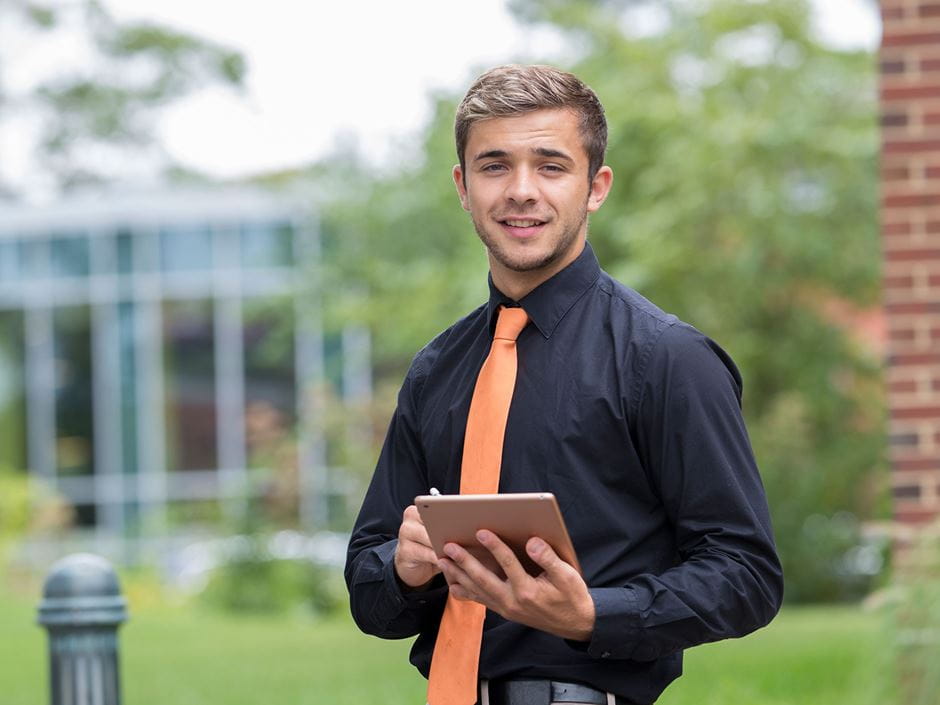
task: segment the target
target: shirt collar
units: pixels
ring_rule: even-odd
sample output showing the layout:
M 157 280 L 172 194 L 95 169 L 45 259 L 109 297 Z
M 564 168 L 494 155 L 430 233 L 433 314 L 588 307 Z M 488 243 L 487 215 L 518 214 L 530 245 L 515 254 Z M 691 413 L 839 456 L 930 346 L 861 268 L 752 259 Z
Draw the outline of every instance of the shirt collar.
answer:
M 545 338 L 549 338 L 561 320 L 574 304 L 597 279 L 600 273 L 600 267 L 590 243 L 585 242 L 584 248 L 580 255 L 570 264 L 537 287 L 518 302 L 514 301 L 497 289 L 490 276 L 488 277 L 490 296 L 487 308 L 488 331 L 492 334 L 500 305 L 523 307 L 531 320 Z

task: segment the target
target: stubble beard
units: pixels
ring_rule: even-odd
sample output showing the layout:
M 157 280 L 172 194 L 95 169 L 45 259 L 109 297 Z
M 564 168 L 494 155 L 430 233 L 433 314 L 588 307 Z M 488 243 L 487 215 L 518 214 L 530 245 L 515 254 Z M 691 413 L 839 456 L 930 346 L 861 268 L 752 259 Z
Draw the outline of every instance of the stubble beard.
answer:
M 482 223 L 474 217 L 472 220 L 477 234 L 489 253 L 500 265 L 512 271 L 521 273 L 536 271 L 550 266 L 568 252 L 578 237 L 587 220 L 587 209 L 585 203 L 575 223 L 571 221 L 564 223 L 560 235 L 549 252 L 531 259 L 520 258 L 513 258 L 511 254 L 502 249 L 497 239 L 491 236 Z

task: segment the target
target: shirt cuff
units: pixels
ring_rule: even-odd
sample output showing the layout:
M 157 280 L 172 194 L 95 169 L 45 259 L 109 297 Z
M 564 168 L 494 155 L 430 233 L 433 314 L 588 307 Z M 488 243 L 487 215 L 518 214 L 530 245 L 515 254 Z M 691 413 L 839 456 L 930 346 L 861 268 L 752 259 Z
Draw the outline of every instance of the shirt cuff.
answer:
M 628 659 L 633 655 L 640 638 L 640 617 L 637 598 L 634 588 L 612 587 L 610 588 L 591 588 L 589 592 L 595 604 L 595 624 L 591 639 L 587 642 L 582 642 L 580 648 L 588 653 L 592 658 L 605 660 L 612 659 Z
M 425 589 L 419 590 L 405 590 L 395 570 L 394 563 L 394 557 L 397 544 L 397 539 L 374 549 L 384 565 L 384 577 L 383 582 L 385 588 L 382 600 L 386 608 L 391 607 L 399 612 L 413 608 L 420 608 L 439 598 L 447 592 L 447 585 L 442 575 L 437 575 Z

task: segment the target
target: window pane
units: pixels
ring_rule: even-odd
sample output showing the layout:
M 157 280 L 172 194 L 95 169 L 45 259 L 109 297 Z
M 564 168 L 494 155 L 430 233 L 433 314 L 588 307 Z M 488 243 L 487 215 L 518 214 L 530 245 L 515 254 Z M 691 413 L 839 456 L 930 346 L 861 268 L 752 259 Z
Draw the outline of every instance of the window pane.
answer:
M 246 301 L 244 307 L 244 323 L 243 334 L 245 365 L 246 437 L 248 463 L 250 467 L 263 467 L 278 470 L 278 463 L 294 456 L 285 452 L 291 442 L 296 421 L 296 398 L 294 352 L 294 321 L 292 301 L 288 299 L 272 299 L 263 301 Z
M 212 264 L 211 235 L 207 227 L 201 228 L 173 229 L 165 229 L 160 232 L 161 254 L 161 264 L 164 271 L 178 271 L 209 270 Z
M 18 244 L 15 240 L 4 240 L 0 242 L 0 282 L 9 282 L 18 281 L 20 278 L 22 267 L 20 260 L 20 248 Z
M 58 277 L 76 277 L 87 276 L 89 272 L 89 243 L 87 237 L 56 237 L 51 242 L 52 275 Z
M 136 358 L 134 325 L 135 307 L 133 302 L 123 301 L 118 304 L 118 336 L 120 367 L 120 401 L 121 407 L 122 471 L 126 474 L 136 474 L 138 462 L 137 457 L 137 437 Z
M 91 323 L 89 306 L 76 306 L 56 309 L 53 314 L 55 371 L 56 455 L 57 473 L 63 475 L 89 475 L 93 473 L 94 450 Z
M 18 311 L 0 311 L 0 466 L 17 469 L 25 470 L 27 465 L 26 446 L 26 413 L 24 375 L 24 342 L 23 313 Z
M 18 242 L 19 260 L 21 267 L 21 275 L 22 279 L 39 278 L 44 278 L 48 275 L 49 267 L 48 256 L 49 252 L 48 241 L 32 239 Z
M 292 227 L 288 224 L 272 224 L 248 224 L 243 227 L 242 234 L 242 265 L 246 268 L 273 267 L 284 267 L 292 265 Z
M 137 230 L 129 234 L 133 241 L 134 254 L 132 268 L 138 271 L 145 272 L 153 272 L 159 270 L 160 262 L 159 239 L 157 233 L 151 230 Z
M 216 409 L 213 325 L 213 314 L 211 302 L 206 300 L 195 301 L 167 302 L 163 304 L 164 335 L 164 356 L 166 387 L 166 444 L 168 468 L 172 470 L 204 470 L 217 468 Z
M 74 514 L 74 520 L 76 525 L 82 527 L 92 527 L 96 525 L 97 521 L 97 508 L 92 504 L 78 504 L 73 506 Z
M 117 233 L 117 250 L 118 272 L 123 274 L 132 272 L 134 270 L 133 253 L 133 242 L 132 235 L 128 230 L 123 230 Z
M 213 266 L 217 269 L 236 270 L 240 267 L 239 250 L 240 227 L 236 224 L 215 228 L 213 235 Z

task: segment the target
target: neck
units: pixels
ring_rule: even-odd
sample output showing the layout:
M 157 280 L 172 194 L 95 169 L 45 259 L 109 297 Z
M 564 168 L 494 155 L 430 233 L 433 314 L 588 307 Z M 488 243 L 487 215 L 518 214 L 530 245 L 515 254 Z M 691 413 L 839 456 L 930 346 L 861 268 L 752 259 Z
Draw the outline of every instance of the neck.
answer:
M 514 301 L 519 301 L 529 293 L 577 259 L 584 249 L 585 240 L 581 240 L 580 244 L 562 257 L 543 268 L 527 271 L 518 271 L 507 268 L 494 259 L 492 255 L 488 253 L 492 281 L 498 290 Z

